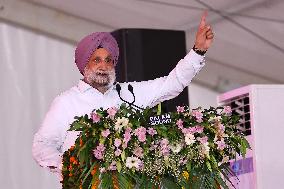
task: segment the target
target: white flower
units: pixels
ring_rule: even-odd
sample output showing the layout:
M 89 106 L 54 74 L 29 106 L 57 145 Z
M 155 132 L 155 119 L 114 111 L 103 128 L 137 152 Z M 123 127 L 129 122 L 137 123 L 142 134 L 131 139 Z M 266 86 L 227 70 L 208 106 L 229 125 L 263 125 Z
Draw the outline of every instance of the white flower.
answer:
M 201 154 L 206 156 L 209 157 L 209 153 L 210 149 L 209 144 L 208 142 L 201 144 Z
M 208 120 L 208 122 L 213 122 L 214 121 L 214 117 L 210 117 Z
M 225 156 L 222 161 L 224 163 L 230 162 L 229 161 L 229 156 Z
M 129 119 L 124 117 L 120 118 L 117 118 L 117 120 L 115 124 L 115 130 L 119 132 L 120 132 L 122 128 L 127 126 L 129 122 Z
M 219 122 L 223 119 L 222 118 L 221 116 L 213 116 L 215 117 L 210 117 L 208 121 L 209 122 Z
M 218 163 L 218 166 L 222 165 L 221 164 L 229 162 L 229 156 L 224 156 L 226 157 L 223 157 L 222 161 Z
M 192 144 L 196 141 L 194 135 L 190 133 L 187 133 L 185 136 L 185 142 L 187 145 L 191 145 Z
M 214 141 L 214 143 L 218 140 L 218 136 L 216 134 L 213 141 Z
M 106 171 L 107 170 L 103 167 L 98 169 L 100 170 L 100 173 L 105 173 Z
M 141 160 L 139 158 L 135 157 L 131 156 L 133 157 L 127 157 L 126 162 L 126 167 L 130 168 L 130 169 L 134 167 L 135 169 L 139 169 L 139 168 L 141 164 Z
M 170 149 L 175 153 L 179 153 L 181 151 L 182 147 L 183 146 L 179 143 L 174 143 L 176 144 L 170 145 Z

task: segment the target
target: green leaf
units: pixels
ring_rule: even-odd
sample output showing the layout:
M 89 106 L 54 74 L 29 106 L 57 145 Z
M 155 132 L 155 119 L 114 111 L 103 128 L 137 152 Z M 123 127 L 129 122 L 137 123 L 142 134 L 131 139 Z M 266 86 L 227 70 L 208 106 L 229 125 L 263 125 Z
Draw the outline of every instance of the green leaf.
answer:
M 210 159 L 214 169 L 217 168 L 218 168 L 218 164 L 214 156 L 212 155 L 211 154 Z
M 121 168 L 122 170 L 122 166 L 119 160 L 118 162 L 117 160 L 116 164 L 117 170 L 120 174 Z
M 162 110 L 161 103 L 159 103 L 157 109 L 157 115 L 161 115 Z
M 121 154 L 121 157 L 122 161 L 125 161 L 125 157 L 126 159 L 125 154 L 125 150 L 123 150 Z
M 210 172 L 212 172 L 212 170 L 211 165 L 209 161 L 207 161 L 205 162 L 207 167 Z
M 113 188 L 112 175 L 109 173 L 102 173 L 101 176 L 100 188 L 103 189 L 109 189 Z
M 105 139 L 104 137 L 100 137 L 99 141 L 102 145 L 103 143 L 104 145 Z
M 229 188 L 222 178 L 221 179 L 221 174 L 220 176 L 219 174 L 215 176 L 215 178 L 219 185 L 220 184 L 221 185 L 223 189 L 229 189 Z
M 72 131 L 70 130 L 80 131 L 84 130 L 86 127 L 87 126 L 83 123 L 78 122 L 74 122 L 73 124 L 72 122 L 70 129 L 68 130 Z
M 191 162 L 189 161 L 186 165 L 186 167 L 189 174 L 191 171 Z
M 180 188 L 176 181 L 171 177 L 165 177 L 167 178 L 162 178 L 161 181 L 161 187 L 167 189 L 180 189 Z
M 97 136 L 97 130 L 95 128 L 92 132 L 93 137 L 94 136 Z
M 84 146 L 80 149 L 79 153 L 79 157 L 80 165 L 82 166 L 86 161 L 86 159 L 88 155 L 88 153 L 86 149 L 86 144 L 84 144 Z
M 169 158 L 165 157 L 164 158 L 164 162 L 167 167 L 171 167 L 170 166 Z
M 134 184 L 132 180 L 130 179 L 129 175 L 127 175 L 123 173 L 118 173 L 117 175 L 119 186 L 120 189 L 132 189 L 134 188 Z
M 244 142 L 247 148 L 252 149 L 249 143 L 246 138 L 242 138 L 244 139 Z
M 91 172 L 97 164 L 97 162 L 94 162 L 85 176 L 82 182 L 82 185 L 86 180 L 88 176 L 89 176 Z

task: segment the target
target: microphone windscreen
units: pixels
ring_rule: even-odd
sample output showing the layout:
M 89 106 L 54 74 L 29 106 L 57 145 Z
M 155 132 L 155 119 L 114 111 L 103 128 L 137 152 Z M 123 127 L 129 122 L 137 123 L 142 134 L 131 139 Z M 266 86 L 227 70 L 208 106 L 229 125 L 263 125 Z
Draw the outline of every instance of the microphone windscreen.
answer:
M 120 84 L 116 84 L 116 89 L 119 93 L 120 92 L 121 88 Z
M 132 93 L 133 93 L 133 86 L 129 84 L 128 86 L 128 90 Z

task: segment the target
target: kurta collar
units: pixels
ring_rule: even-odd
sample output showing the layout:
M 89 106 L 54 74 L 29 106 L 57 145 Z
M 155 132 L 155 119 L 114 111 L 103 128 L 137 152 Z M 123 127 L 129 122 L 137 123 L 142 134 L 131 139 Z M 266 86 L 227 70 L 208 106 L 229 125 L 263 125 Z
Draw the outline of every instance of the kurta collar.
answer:
M 80 91 L 81 92 L 83 93 L 89 90 L 93 90 L 97 92 L 98 93 L 102 94 L 103 95 L 102 93 L 95 88 L 94 88 L 90 85 L 84 81 L 83 80 L 79 80 L 78 84 L 77 86 Z M 104 94 L 106 94 L 110 92 L 110 91 L 114 89 L 115 85 L 111 85 L 113 86 L 109 88 Z

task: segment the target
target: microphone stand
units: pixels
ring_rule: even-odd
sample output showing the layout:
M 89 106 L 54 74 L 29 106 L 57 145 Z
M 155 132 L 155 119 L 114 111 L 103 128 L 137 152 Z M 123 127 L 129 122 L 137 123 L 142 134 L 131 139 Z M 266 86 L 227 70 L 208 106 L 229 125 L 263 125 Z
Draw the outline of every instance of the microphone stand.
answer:
M 128 86 L 128 90 L 130 91 L 133 96 L 133 101 L 131 102 L 129 102 L 125 100 L 122 98 L 120 93 L 121 91 L 121 87 L 119 83 L 117 83 L 116 86 L 116 90 L 118 94 L 120 99 L 124 102 L 128 104 L 129 106 L 133 106 L 141 110 L 145 110 L 145 109 L 138 106 L 134 104 L 135 100 L 135 96 L 134 94 L 132 85 L 129 84 Z

